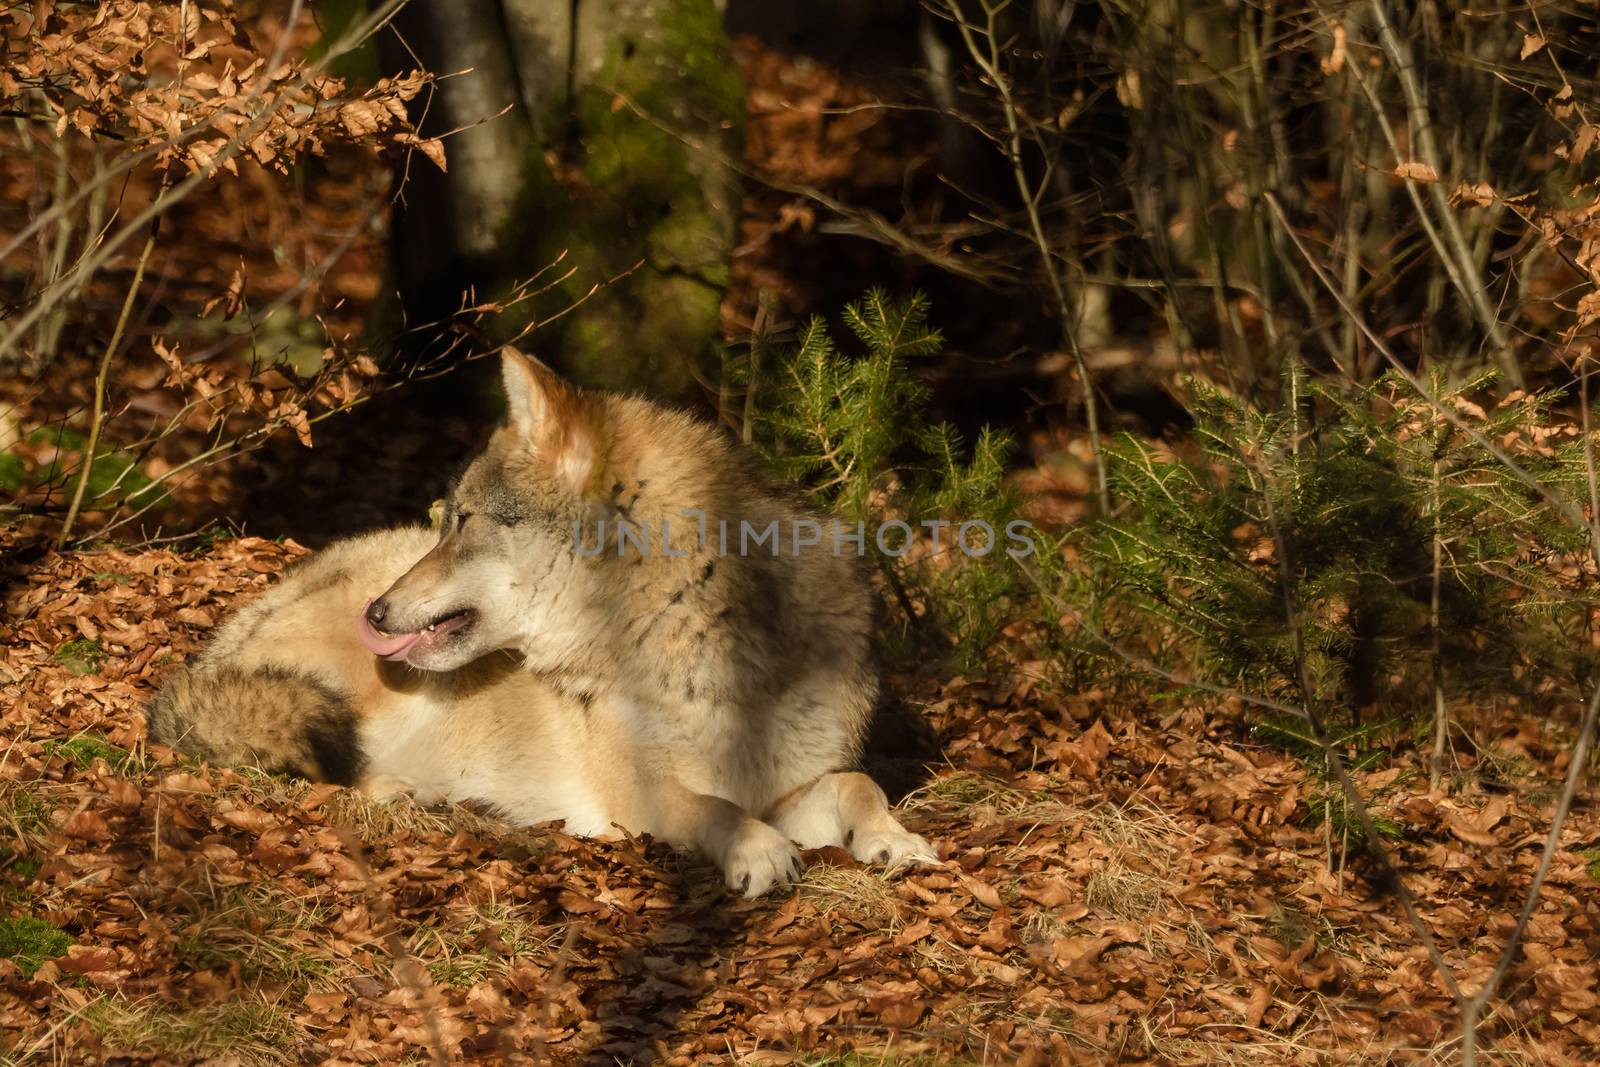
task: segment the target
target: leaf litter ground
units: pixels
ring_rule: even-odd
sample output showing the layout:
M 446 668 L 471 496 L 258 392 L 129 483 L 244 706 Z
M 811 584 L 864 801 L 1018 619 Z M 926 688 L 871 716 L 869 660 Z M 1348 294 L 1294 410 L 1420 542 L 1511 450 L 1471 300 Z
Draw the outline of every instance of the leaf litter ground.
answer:
M 834 850 L 817 852 L 796 894 L 749 903 L 727 896 L 709 867 L 655 843 L 582 841 L 550 828 L 510 828 L 472 811 L 370 803 L 344 790 L 183 762 L 145 743 L 142 710 L 163 672 L 198 648 L 226 611 L 270 582 L 305 549 L 247 536 L 192 553 L 110 548 L 64 556 L 7 543 L 0 886 L 7 933 L 42 919 L 64 938 L 0 962 L 0 1025 L 19 1062 L 426 1062 L 436 1056 L 485 1062 L 824 1062 L 848 1049 L 888 1063 L 1359 1063 L 1432 1059 L 1450 1037 L 1454 1011 L 1394 901 L 1353 873 L 1330 873 L 1323 833 L 1304 824 L 1311 781 L 1300 762 L 1252 741 L 1237 708 L 1170 708 L 1101 693 L 1061 694 L 1032 684 L 949 681 L 908 691 L 940 733 L 947 764 L 902 804 L 906 822 L 936 841 L 945 867 L 890 879 Z M 1425 920 L 1469 988 L 1491 970 L 1536 861 L 1552 798 L 1548 782 L 1448 799 L 1389 769 L 1363 783 L 1407 831 L 1398 853 Z M 1600 842 L 1600 821 L 1586 803 L 1571 822 L 1521 960 L 1489 1026 L 1498 1063 L 1588 1063 L 1600 1042 L 1596 981 L 1600 888 L 1582 851 Z M 1520 740 L 1533 762 L 1550 767 L 1556 741 L 1530 722 Z

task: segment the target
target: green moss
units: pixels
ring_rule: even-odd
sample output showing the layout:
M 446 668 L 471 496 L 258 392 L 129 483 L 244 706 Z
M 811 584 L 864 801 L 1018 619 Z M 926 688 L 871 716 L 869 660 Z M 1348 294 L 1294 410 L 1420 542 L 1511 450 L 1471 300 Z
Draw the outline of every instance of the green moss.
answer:
M 585 174 L 592 196 L 603 197 L 614 205 L 639 197 L 649 197 L 644 203 L 674 200 L 694 192 L 695 182 L 687 167 L 686 150 L 666 133 L 626 110 L 612 112 L 610 94 L 595 87 L 582 93 L 586 156 Z
M 14 493 L 20 490 L 24 483 L 24 470 L 22 458 L 12 452 L 0 452 L 0 491 Z
M 366 0 L 323 0 L 321 7 L 323 34 L 306 52 L 307 61 L 318 61 L 350 30 L 368 13 Z M 374 38 L 369 38 L 358 46 L 334 58 L 329 67 L 329 73 L 340 78 L 370 84 L 378 79 L 380 70 Z
M 720 291 L 696 278 L 683 275 L 665 274 L 657 276 L 647 290 L 643 318 L 638 327 L 643 337 L 660 339 L 662 343 L 672 345 L 666 351 L 668 355 L 704 346 L 703 338 L 714 335 L 720 316 Z
M 1600 848 L 1589 850 L 1581 854 L 1589 861 L 1586 867 L 1587 872 L 1589 876 L 1600 883 Z
M 152 494 L 155 483 L 138 468 L 138 461 L 126 451 L 103 447 L 98 450 L 91 468 L 84 498 L 85 507 L 104 506 L 111 501 L 136 502 L 142 506 L 165 499 L 165 493 Z M 30 443 L 51 445 L 58 451 L 50 464 L 32 480 L 39 486 L 75 486 L 82 456 L 88 445 L 87 435 L 67 427 L 35 430 L 29 437 Z M 65 462 L 72 454 L 78 457 L 76 462 Z
M 68 934 L 45 920 L 26 915 L 0 921 L 0 958 L 12 959 L 26 977 L 32 977 L 44 962 L 62 956 L 74 942 Z
M 692 360 L 684 357 L 706 351 L 720 321 L 720 290 L 689 276 L 640 270 L 627 291 L 612 289 L 597 295 L 587 313 L 571 323 L 563 339 L 563 357 L 569 371 L 580 380 L 600 387 L 623 389 L 646 383 L 663 395 L 681 395 L 693 388 Z M 632 361 L 618 360 L 617 352 L 634 351 Z
M 582 305 L 559 318 L 534 339 L 540 351 L 585 385 L 646 389 L 662 396 L 684 396 L 695 388 L 696 368 L 707 360 L 719 334 L 721 293 L 728 283 L 738 189 L 726 160 L 738 157 L 745 91 L 712 0 L 642 0 L 622 7 L 608 33 L 611 48 L 574 102 L 573 143 L 583 146 L 583 181 L 570 189 L 555 179 L 541 145 L 531 148 L 522 168 L 523 184 L 509 219 L 498 235 L 500 288 L 489 288 L 488 298 L 507 306 L 514 283 L 566 253 L 557 271 L 571 276 L 547 295 L 508 307 L 491 321 L 496 339 L 505 340 L 581 299 Z M 691 150 L 677 134 L 705 142 L 706 151 Z M 594 284 L 619 279 L 595 293 Z
M 98 640 L 78 639 L 63 644 L 55 654 L 55 659 L 76 676 L 97 674 L 103 662 L 105 654 Z
M 32 897 L 26 886 L 37 877 L 42 865 L 41 859 L 6 845 L 0 845 L 0 902 L 25 907 L 31 903 Z
M 591 187 L 614 199 L 666 204 L 669 214 L 694 214 L 688 201 L 705 199 L 701 175 L 721 165 L 688 148 L 672 129 L 708 139 L 707 149 L 736 153 L 744 106 L 744 84 L 729 54 L 716 10 L 708 0 L 665 0 L 647 7 L 637 26 L 619 32 L 592 83 L 582 94 L 579 104 L 581 134 L 589 153 L 586 172 Z
M 48 800 L 27 783 L 11 782 L 0 786 L 0 827 L 11 831 L 13 836 L 18 838 L 25 847 L 29 838 L 37 836 L 49 828 L 52 807 Z
M 651 113 L 667 119 L 674 108 L 737 119 L 743 113 L 744 85 L 730 54 L 716 6 L 708 0 L 663 0 L 643 6 L 643 17 L 634 32 L 622 34 L 595 81 L 601 87 L 625 92 Z
M 136 761 L 134 754 L 99 737 L 85 734 L 63 741 L 43 741 L 40 746 L 49 754 L 62 757 L 79 770 L 87 770 L 97 758 L 103 760 L 120 774 Z
M 725 242 L 717 222 L 699 199 L 685 197 L 673 203 L 670 210 L 648 232 L 646 239 L 648 265 L 660 271 L 687 271 L 720 288 L 725 287 L 729 276 Z

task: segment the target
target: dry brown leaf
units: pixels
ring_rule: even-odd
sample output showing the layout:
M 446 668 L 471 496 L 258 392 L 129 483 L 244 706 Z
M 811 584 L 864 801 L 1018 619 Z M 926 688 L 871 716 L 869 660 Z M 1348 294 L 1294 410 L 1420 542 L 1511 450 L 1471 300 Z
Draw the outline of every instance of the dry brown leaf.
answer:
M 1437 182 L 1439 178 L 1437 172 L 1430 166 L 1419 161 L 1407 161 L 1399 165 L 1394 172 L 1395 176 L 1408 180 L 1422 182 Z
M 168 775 L 162 780 L 158 788 L 163 792 L 183 794 L 187 793 L 206 794 L 213 792 L 213 788 L 209 782 L 191 773 L 184 771 L 180 771 Z
M 1481 207 L 1493 204 L 1497 198 L 1497 194 L 1494 188 L 1487 182 L 1479 182 L 1470 186 L 1464 183 L 1458 185 L 1451 195 L 1451 200 L 1455 205 L 1468 204 Z
M 902 994 L 871 1001 L 869 1007 L 883 1024 L 892 1028 L 904 1029 L 915 1026 L 927 1012 L 927 1004 L 920 999 L 911 994 Z
M 216 821 L 248 832 L 255 835 L 260 835 L 273 828 L 276 824 L 274 819 L 264 811 L 254 808 L 242 808 L 217 812 L 215 817 Z
M 1101 763 L 1110 753 L 1113 742 L 1102 721 L 1097 719 L 1092 726 L 1075 740 L 1061 743 L 1056 750 L 1056 758 L 1065 768 L 1091 778 L 1099 772 Z
M 1337 20 L 1330 20 L 1329 27 L 1334 41 L 1330 54 L 1320 59 L 1321 72 L 1325 75 L 1333 75 L 1343 70 L 1348 54 L 1348 34 L 1342 22 Z
M 958 877 L 961 885 L 965 888 L 972 898 L 985 907 L 994 910 L 1002 908 L 1003 904 L 996 888 L 969 875 L 962 874 Z
M 414 144 L 442 173 L 448 170 L 445 144 L 438 138 L 417 139 Z
M 1492 847 L 1498 843 L 1493 835 L 1477 828 L 1472 825 L 1470 820 L 1462 816 L 1452 816 L 1447 823 L 1450 834 L 1465 843 L 1483 847 Z
M 85 808 L 72 814 L 63 825 L 62 831 L 69 836 L 85 840 L 102 841 L 109 840 L 113 835 L 104 817 L 97 811 Z

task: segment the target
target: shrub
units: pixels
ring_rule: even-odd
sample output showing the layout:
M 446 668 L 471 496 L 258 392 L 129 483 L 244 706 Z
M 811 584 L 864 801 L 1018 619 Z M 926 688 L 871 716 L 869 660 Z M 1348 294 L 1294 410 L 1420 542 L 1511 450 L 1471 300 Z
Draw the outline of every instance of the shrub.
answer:
M 914 364 L 939 352 L 943 338 L 928 322 L 928 302 L 920 293 L 899 301 L 875 290 L 844 309 L 843 318 L 862 350 L 853 356 L 839 349 L 822 318 L 813 318 L 803 330 L 797 348 L 783 359 L 783 378 L 763 393 L 761 444 L 777 467 L 848 524 L 864 524 L 863 548 L 882 578 L 898 623 L 893 636 L 904 647 L 924 646 L 930 639 L 949 648 L 967 667 L 979 663 L 1005 623 L 1015 617 L 1021 592 L 1010 552 L 1023 552 L 1017 493 L 1004 481 L 1005 461 L 1012 446 L 1008 435 L 985 428 L 970 446 L 951 425 L 926 423 L 928 393 L 913 373 Z M 904 528 L 879 524 L 901 522 L 915 532 L 908 547 Z

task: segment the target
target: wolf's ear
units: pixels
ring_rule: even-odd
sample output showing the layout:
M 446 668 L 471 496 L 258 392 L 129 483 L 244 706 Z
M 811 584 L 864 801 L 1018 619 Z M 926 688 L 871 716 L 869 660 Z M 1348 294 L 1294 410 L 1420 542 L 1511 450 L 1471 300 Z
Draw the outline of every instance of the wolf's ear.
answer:
M 558 475 L 580 489 L 585 486 L 594 470 L 598 452 L 596 434 L 587 406 L 578 391 L 540 361 L 524 355 L 512 346 L 502 348 L 502 374 L 508 401 L 510 423 L 537 456 L 549 464 Z

